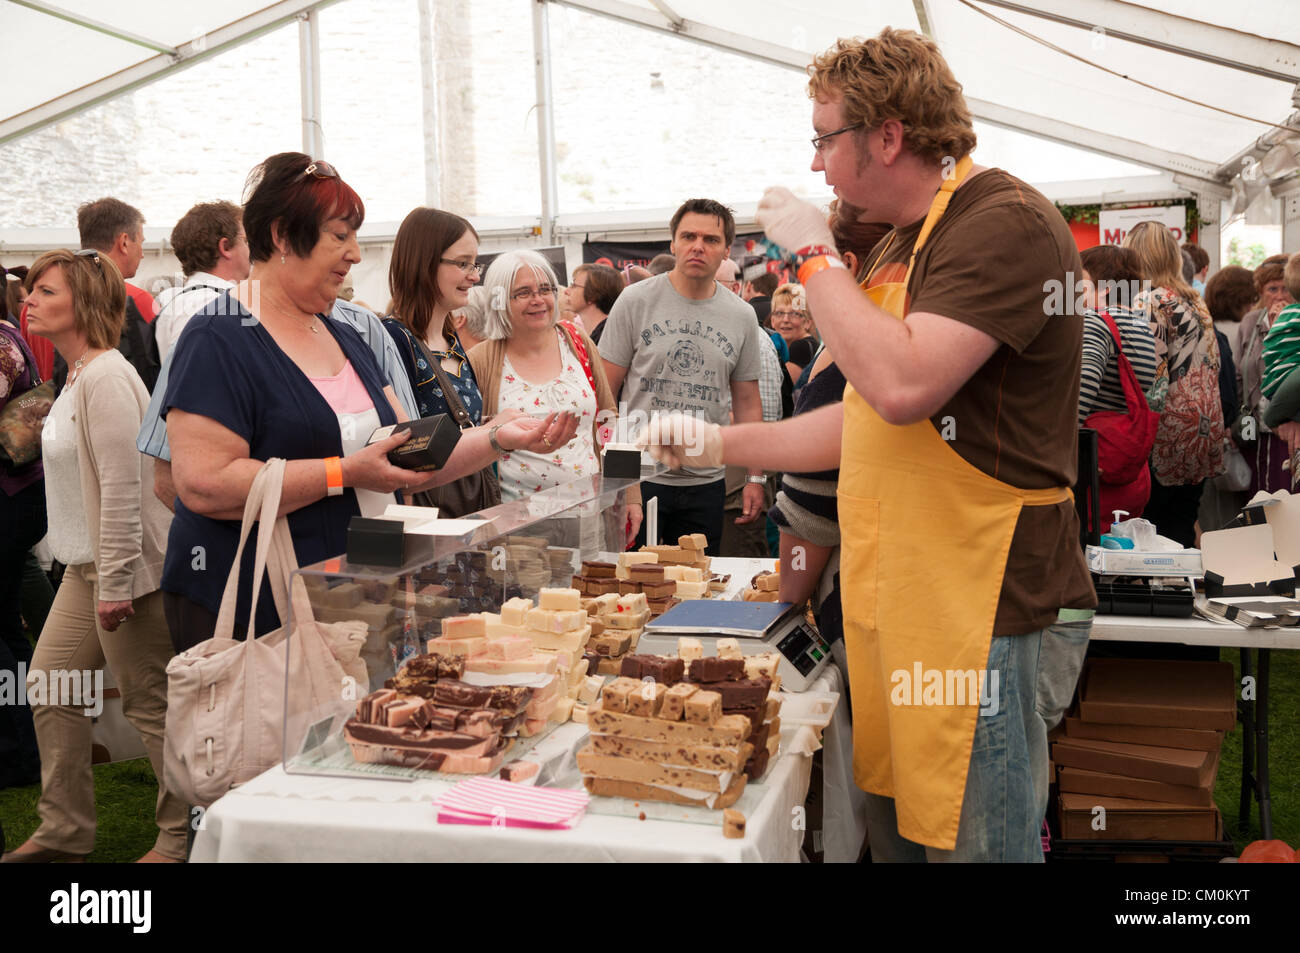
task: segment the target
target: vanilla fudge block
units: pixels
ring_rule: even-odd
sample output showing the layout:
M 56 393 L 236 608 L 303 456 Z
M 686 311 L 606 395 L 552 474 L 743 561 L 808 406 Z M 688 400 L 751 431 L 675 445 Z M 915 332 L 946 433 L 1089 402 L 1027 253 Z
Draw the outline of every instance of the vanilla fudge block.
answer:
M 619 676 L 604 686 L 601 696 L 603 705 L 607 710 L 621 713 L 627 711 L 629 697 L 632 692 L 640 689 L 641 684 L 638 679 Z
M 486 651 L 489 657 L 500 659 L 517 659 L 524 658 L 532 654 L 533 648 L 531 640 L 527 637 L 516 635 L 510 635 L 497 638 L 488 639 L 486 645 Z M 462 640 L 450 640 L 453 642 Z
M 687 698 L 684 703 L 684 715 L 687 722 L 709 726 L 715 724 L 722 716 L 722 696 L 716 692 L 710 691 L 699 691 Z
M 679 720 L 683 717 L 685 709 L 685 702 L 700 689 L 696 683 L 680 682 L 667 690 L 659 712 L 659 717 L 671 721 Z
M 577 752 L 577 761 L 580 771 L 587 776 L 632 781 L 637 783 L 662 785 L 721 793 L 730 785 L 732 772 L 716 774 L 682 766 L 668 766 L 632 758 L 623 758 L 600 754 L 587 747 Z
M 697 568 L 688 566 L 680 567 L 680 576 L 679 581 L 692 582 L 706 582 L 701 570 Z
M 707 583 L 701 582 L 694 582 L 680 581 L 676 583 L 676 594 L 678 598 L 685 599 L 700 599 L 707 598 L 709 593 Z
M 701 806 L 716 809 L 725 809 L 735 803 L 743 793 L 748 777 L 742 773 L 734 776 L 728 789 L 721 795 L 686 788 L 687 794 L 668 787 L 662 787 L 623 780 L 584 776 L 583 783 L 589 793 L 598 796 L 620 797 L 627 799 L 660 801 L 681 805 Z
M 734 638 L 722 638 L 717 641 L 716 646 L 717 651 L 716 653 L 719 658 L 735 659 L 743 659 L 743 657 L 738 640 Z
M 559 610 L 580 610 L 581 594 L 576 589 L 568 588 L 541 588 L 539 595 L 539 605 L 542 609 Z
M 589 707 L 575 702 L 571 716 L 572 721 L 583 724 L 588 724 L 589 720 Z
M 545 718 L 537 718 L 527 717 L 519 724 L 519 735 L 522 737 L 532 737 L 544 731 L 549 723 L 549 715 Z
M 364 593 L 362 587 L 356 583 L 344 583 L 328 590 L 324 597 L 324 604 L 332 607 L 343 608 L 350 608 L 358 605 L 362 602 Z
M 584 626 L 578 629 L 561 633 L 554 633 L 528 629 L 524 630 L 524 634 L 532 643 L 535 648 L 551 651 L 573 652 L 582 648 L 588 642 L 590 635 L 590 627 Z
M 699 639 L 688 637 L 680 637 L 678 640 L 678 658 L 689 661 L 703 657 L 703 648 Z
M 559 697 L 563 694 L 562 689 L 567 687 L 559 672 L 547 679 L 542 685 L 532 689 L 532 700 L 545 700 Z
M 678 542 L 681 549 L 702 552 L 707 548 L 707 537 L 701 533 L 695 533 L 693 534 L 680 536 Z
M 623 611 L 619 612 L 617 610 L 614 614 L 619 615 L 644 611 L 647 607 L 647 600 L 644 594 L 636 593 L 619 596 L 617 603 L 617 607 Z
M 478 637 L 486 637 L 486 619 L 481 615 L 471 615 L 450 617 L 442 620 L 442 637 L 454 639 Z
M 535 653 L 555 657 L 557 668 L 571 672 L 582 659 L 581 649 L 568 651 L 542 648 L 534 644 Z
M 743 839 L 745 835 L 746 819 L 744 814 L 734 809 L 723 809 L 723 829 L 724 837 L 730 839 Z
M 555 633 L 562 633 L 579 629 L 586 625 L 587 613 L 580 608 L 569 610 L 555 610 L 538 608 L 531 610 L 527 613 L 526 619 L 528 628 L 534 630 Z
M 484 654 L 486 647 L 486 639 L 478 637 L 455 639 L 443 637 L 429 639 L 427 643 L 427 652 L 469 657 Z
M 779 573 L 771 573 L 758 576 L 755 587 L 761 591 L 775 591 L 779 589 L 780 583 L 780 577 Z
M 723 715 L 710 726 L 700 723 L 669 721 L 659 718 L 650 718 L 607 710 L 603 698 L 590 708 L 589 718 L 593 731 L 619 737 L 629 737 L 664 743 L 703 744 L 728 747 L 738 746 L 746 741 L 754 729 L 746 716 Z
M 580 683 L 589 673 L 589 664 L 586 658 L 580 660 L 571 668 L 566 671 L 567 681 L 567 685 L 574 686 Z
M 636 690 L 630 693 L 628 699 L 628 714 L 644 717 L 653 717 L 657 715 L 661 707 L 664 695 L 668 689 L 661 683 L 650 681 L 646 681 Z
M 500 614 L 502 623 L 520 628 L 526 624 L 526 613 L 533 609 L 533 604 L 531 600 L 520 597 L 516 597 L 507 601 L 502 605 Z
M 744 660 L 745 670 L 745 678 L 750 679 L 765 677 L 770 678 L 776 674 L 779 664 L 779 655 L 774 652 L 766 652 L 756 655 L 747 656 Z
M 600 658 L 597 667 L 596 672 L 602 676 L 611 675 L 619 676 L 621 669 L 621 659 L 617 657 Z
M 521 659 L 491 659 L 484 656 L 473 656 L 466 660 L 465 671 L 487 674 L 554 674 L 557 670 L 557 658 L 552 654 L 534 652 L 531 656 Z
M 613 613 L 606 618 L 607 629 L 619 629 L 626 630 L 643 628 L 650 616 L 648 607 L 635 611 L 631 610 Z
M 604 679 L 597 675 L 592 675 L 585 678 L 582 683 L 578 696 L 578 702 L 585 705 L 589 705 L 594 702 L 600 693 L 604 683 Z
M 494 621 L 489 619 L 485 621 L 485 633 L 487 638 L 494 639 L 524 635 L 526 631 L 525 627 L 511 625 L 501 621 Z
M 741 594 L 742 601 L 751 601 L 774 602 L 778 602 L 778 593 L 774 591 L 761 591 L 753 588 L 743 590 Z
M 628 567 L 639 564 L 656 563 L 660 562 L 658 554 L 644 550 L 637 552 L 623 552 L 618 554 L 618 566 Z
M 575 700 L 566 696 L 563 696 L 557 700 L 556 708 L 552 711 L 550 718 L 551 722 L 562 723 L 569 721 L 571 718 Z
M 611 613 L 617 611 L 617 607 L 620 597 L 615 590 L 611 592 L 607 592 L 595 597 L 595 601 L 598 608 L 597 614 L 603 618 Z
M 754 753 L 754 745 L 748 742 L 733 746 L 699 745 L 655 742 L 631 738 L 621 738 L 593 732 L 591 736 L 592 750 L 603 755 L 630 758 L 713 771 L 741 771 Z
M 589 616 L 587 623 L 591 630 L 591 636 L 595 637 L 604 633 L 606 626 L 604 621 L 599 616 Z

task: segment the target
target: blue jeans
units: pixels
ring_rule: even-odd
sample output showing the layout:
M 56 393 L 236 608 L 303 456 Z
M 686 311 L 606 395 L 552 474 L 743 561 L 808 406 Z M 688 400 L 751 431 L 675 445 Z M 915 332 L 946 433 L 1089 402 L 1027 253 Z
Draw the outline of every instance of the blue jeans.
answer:
M 1039 709 L 1039 677 L 1048 678 L 1047 667 L 1054 667 L 1050 646 L 1054 640 L 1086 641 L 1091 625 L 1086 623 L 1061 623 L 1030 634 L 992 638 L 986 671 L 998 673 L 996 707 L 978 715 L 955 849 L 947 850 L 924 846 L 899 835 L 893 798 L 867 793 L 867 821 L 873 862 L 1042 862 L 1041 824 L 1046 812 L 1049 781 L 1047 727 Z

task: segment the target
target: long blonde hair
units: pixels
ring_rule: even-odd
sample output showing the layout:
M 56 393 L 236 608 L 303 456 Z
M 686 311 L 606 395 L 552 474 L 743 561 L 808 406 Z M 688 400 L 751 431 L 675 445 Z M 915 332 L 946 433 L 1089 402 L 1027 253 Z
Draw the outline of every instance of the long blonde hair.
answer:
M 1148 220 L 1139 223 L 1132 228 L 1124 239 L 1123 247 L 1130 249 L 1137 255 L 1141 270 L 1141 277 L 1153 287 L 1165 287 L 1171 289 L 1180 297 L 1196 303 L 1201 299 L 1193 287 L 1185 282 L 1182 276 L 1182 251 L 1168 228 L 1161 223 Z

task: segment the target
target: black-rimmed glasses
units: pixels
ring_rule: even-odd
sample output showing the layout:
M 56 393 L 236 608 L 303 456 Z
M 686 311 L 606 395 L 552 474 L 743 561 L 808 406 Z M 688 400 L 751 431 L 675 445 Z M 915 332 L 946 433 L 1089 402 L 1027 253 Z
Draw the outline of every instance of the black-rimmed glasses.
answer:
M 856 123 L 848 125 L 840 129 L 814 137 L 810 141 L 815 150 L 818 154 L 822 153 L 828 140 L 845 132 L 857 129 L 868 125 L 864 120 Z

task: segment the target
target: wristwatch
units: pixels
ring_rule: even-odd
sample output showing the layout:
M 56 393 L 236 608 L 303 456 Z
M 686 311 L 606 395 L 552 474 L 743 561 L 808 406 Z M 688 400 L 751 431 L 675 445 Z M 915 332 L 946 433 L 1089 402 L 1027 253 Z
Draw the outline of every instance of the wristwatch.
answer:
M 751 475 L 746 476 L 746 483 L 766 486 L 767 478 L 765 475 Z
M 499 455 L 509 452 L 498 442 L 497 435 L 498 431 L 502 428 L 503 424 L 498 424 L 489 429 L 489 441 L 491 448 Z

